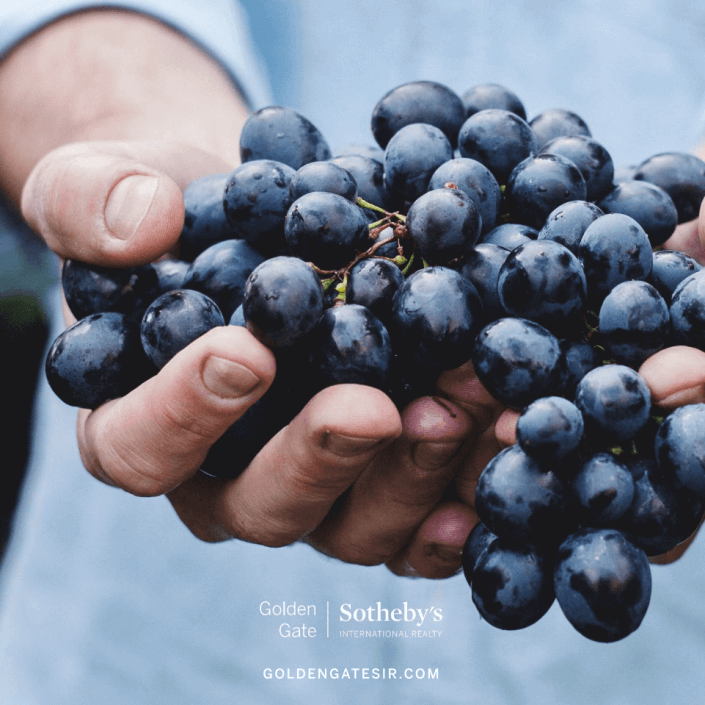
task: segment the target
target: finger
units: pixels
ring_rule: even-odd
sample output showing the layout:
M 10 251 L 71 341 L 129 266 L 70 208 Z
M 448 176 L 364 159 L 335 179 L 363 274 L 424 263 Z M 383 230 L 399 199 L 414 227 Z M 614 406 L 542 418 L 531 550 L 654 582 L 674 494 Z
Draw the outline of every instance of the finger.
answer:
M 33 169 L 24 187 L 21 202 L 22 212 L 28 222 L 59 256 L 104 266 L 131 266 L 152 261 L 173 248 L 182 230 L 184 215 L 182 191 L 189 182 L 205 174 L 230 170 L 229 166 L 219 158 L 195 148 L 171 142 L 90 142 L 64 146 L 49 153 Z
M 401 434 L 401 420 L 391 400 L 380 391 L 367 386 L 347 384 L 326 388 L 315 397 L 294 420 L 268 443 L 239 477 L 230 481 L 218 481 L 198 475 L 171 492 L 169 497 L 178 515 L 197 537 L 209 541 L 237 538 L 269 546 L 283 546 L 298 540 L 319 525 L 339 497 L 350 487 L 376 454 Z
M 424 397 L 408 405 L 402 414 L 403 432 L 399 440 L 375 458 L 360 476 L 335 512 L 307 537 L 307 541 L 321 551 L 344 561 L 358 564 L 375 565 L 387 562 L 406 545 L 415 530 L 438 503 L 460 465 L 459 450 L 472 428 L 469 416 L 453 404 L 433 397 Z
M 402 576 L 441 579 L 455 575 L 462 568 L 462 552 L 466 539 L 478 520 L 473 510 L 460 502 L 447 502 L 437 506 L 415 533 L 406 547 L 386 565 L 394 573 Z
M 699 218 L 679 225 L 671 236 L 663 245 L 664 249 L 676 250 L 680 251 L 692 257 L 701 263 L 705 263 L 705 211 L 701 205 Z
M 96 477 L 140 496 L 159 495 L 171 490 L 196 472 L 211 446 L 267 389 L 274 377 L 275 367 L 273 355 L 243 327 L 221 326 L 208 332 L 179 353 L 155 376 L 124 397 L 107 403 L 92 412 L 79 411 L 78 428 L 79 447 L 85 467 Z
M 495 424 L 495 435 L 501 448 L 504 448 L 513 445 L 517 442 L 516 435 L 516 427 L 520 412 L 513 409 L 505 409 L 498 418 Z
M 494 420 L 503 406 L 491 396 L 476 376 L 472 362 L 468 362 L 455 369 L 441 373 L 437 382 L 437 389 L 438 393 L 466 411 L 472 417 L 477 430 L 487 428 Z
M 651 391 L 652 403 L 669 412 L 682 405 L 705 402 L 705 352 L 685 346 L 674 346 L 659 351 L 645 361 L 639 369 L 639 373 L 645 380 Z
M 474 440 L 455 479 L 454 485 L 459 499 L 469 507 L 475 509 L 475 491 L 480 474 L 492 458 L 504 447 L 497 438 L 495 425 L 491 424 L 488 428 L 481 432 Z

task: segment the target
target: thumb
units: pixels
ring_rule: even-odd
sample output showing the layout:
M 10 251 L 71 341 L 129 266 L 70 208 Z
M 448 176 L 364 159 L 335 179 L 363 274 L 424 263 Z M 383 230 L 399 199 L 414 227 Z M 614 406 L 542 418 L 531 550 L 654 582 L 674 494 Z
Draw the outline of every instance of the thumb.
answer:
M 152 261 L 171 249 L 180 236 L 184 218 L 182 191 L 190 181 L 209 173 L 229 171 L 231 166 L 218 157 L 198 149 L 173 142 L 87 142 L 62 146 L 44 156 L 33 169 L 23 189 L 21 207 L 26 220 L 59 256 L 97 265 L 120 267 L 141 264 Z
M 93 411 L 81 410 L 78 417 L 77 434 L 82 460 L 88 471 L 100 480 L 141 496 L 159 495 L 174 489 L 197 471 L 213 443 L 263 395 L 274 378 L 275 364 L 273 354 L 255 339 L 246 329 L 234 326 L 221 326 L 209 331 L 178 353 L 156 375 L 122 398 L 104 404 Z

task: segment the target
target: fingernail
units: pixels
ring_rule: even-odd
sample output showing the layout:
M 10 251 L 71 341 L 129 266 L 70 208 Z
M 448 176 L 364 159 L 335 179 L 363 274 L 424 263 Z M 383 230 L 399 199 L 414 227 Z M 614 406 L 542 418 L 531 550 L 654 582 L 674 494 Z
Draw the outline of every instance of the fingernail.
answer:
M 237 398 L 242 397 L 254 390 L 261 380 L 249 368 L 229 360 L 213 356 L 206 361 L 202 375 L 204 386 L 210 391 L 224 398 Z
M 461 443 L 455 442 L 419 442 L 412 448 L 412 459 L 417 466 L 423 470 L 433 470 L 441 468 L 449 462 L 457 452 L 460 447 Z
M 122 241 L 131 239 L 149 211 L 155 195 L 159 182 L 157 177 L 137 175 L 132 175 L 124 178 L 115 185 L 109 195 L 104 214 L 106 224 L 111 234 Z
M 324 448 L 336 455 L 343 456 L 353 456 L 362 454 L 371 450 L 377 446 L 383 445 L 387 439 L 379 439 L 363 438 L 331 433 L 329 431 L 324 438 L 323 443 Z

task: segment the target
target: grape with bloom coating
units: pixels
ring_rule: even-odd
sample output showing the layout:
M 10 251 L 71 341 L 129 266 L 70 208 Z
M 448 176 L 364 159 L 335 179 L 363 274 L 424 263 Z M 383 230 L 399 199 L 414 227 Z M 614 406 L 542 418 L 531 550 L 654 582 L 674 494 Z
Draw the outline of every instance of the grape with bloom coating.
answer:
M 479 380 L 495 399 L 508 406 L 521 408 L 541 397 L 560 394 L 564 385 L 565 371 L 563 356 L 558 339 L 544 327 L 532 321 L 518 318 L 505 317 L 488 324 L 478 335 L 472 357 L 473 365 Z
M 369 232 L 367 219 L 361 209 L 344 197 L 334 193 L 322 192 L 312 192 L 302 196 L 292 204 L 286 215 L 285 224 L 285 234 L 286 240 L 294 255 L 306 261 L 310 261 L 324 269 L 337 269 L 349 263 L 359 251 L 367 249 Z
M 623 365 L 612 364 L 597 368 L 588 372 L 578 385 L 575 397 L 575 403 L 582 413 L 588 438 L 603 445 L 612 442 L 617 443 L 630 441 L 647 423 L 650 413 L 651 393 L 644 379 L 634 370 Z
M 441 188 L 429 191 L 418 198 L 409 208 L 406 225 L 420 255 L 430 264 L 443 264 L 468 254 L 479 238 L 481 227 L 481 219 L 475 202 L 462 191 L 449 188 Z
M 582 528 L 565 540 L 558 551 L 554 572 L 554 584 L 557 601 L 568 620 L 584 636 L 595 641 L 608 643 L 623 639 L 637 629 L 643 620 L 650 601 L 652 584 L 649 564 L 646 555 L 623 534 L 615 529 L 600 529 Z
M 701 497 L 705 497 L 705 436 L 703 432 L 705 425 L 705 404 L 699 403 L 679 407 L 666 418 L 657 431 L 655 445 L 655 454 L 661 472 L 666 476 L 675 480 Z
M 454 270 L 444 267 L 429 267 L 418 271 L 408 278 L 394 296 L 391 327 L 390 331 L 395 348 L 406 357 L 423 366 L 439 369 L 452 369 L 467 361 L 470 357 L 474 340 L 483 322 L 483 312 L 480 297 L 472 283 Z
M 323 289 L 313 269 L 299 258 L 280 256 L 265 261 L 252 272 L 245 285 L 243 307 L 247 328 L 262 342 L 272 348 L 292 346 L 310 332 L 318 322 L 323 312 Z

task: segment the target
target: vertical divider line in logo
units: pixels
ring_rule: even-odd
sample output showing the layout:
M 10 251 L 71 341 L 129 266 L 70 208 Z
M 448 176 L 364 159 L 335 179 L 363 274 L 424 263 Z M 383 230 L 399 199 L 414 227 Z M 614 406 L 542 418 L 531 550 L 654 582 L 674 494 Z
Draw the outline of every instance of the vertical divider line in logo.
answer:
M 326 604 L 327 622 L 327 638 L 329 638 L 329 628 L 330 624 L 329 613 L 329 602 L 328 600 Z

